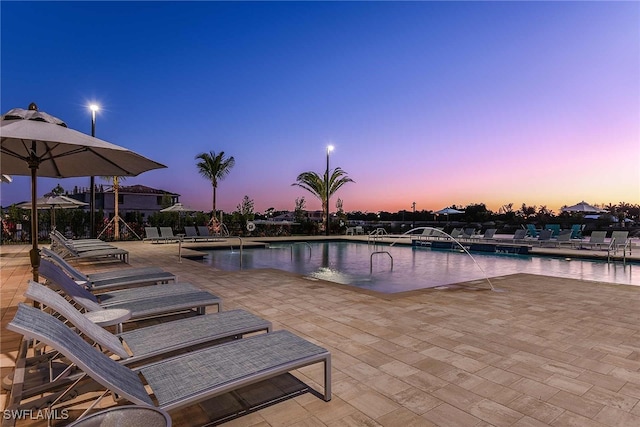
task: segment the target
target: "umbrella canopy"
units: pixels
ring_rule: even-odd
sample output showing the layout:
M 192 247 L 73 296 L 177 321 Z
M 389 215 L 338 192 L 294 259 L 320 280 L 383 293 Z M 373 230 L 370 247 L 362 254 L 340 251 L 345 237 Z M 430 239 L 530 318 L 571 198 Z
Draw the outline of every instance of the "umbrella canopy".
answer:
M 88 205 L 87 203 L 62 195 L 52 196 L 38 198 L 36 201 L 36 209 L 51 209 L 51 224 L 54 229 L 55 227 L 55 208 L 64 209 L 70 209 Z M 31 209 L 33 204 L 32 202 L 23 202 L 25 203 L 18 204 L 17 207 L 24 209 Z
M 88 205 L 87 203 L 65 196 L 61 195 L 57 196 L 41 197 L 36 200 L 36 207 L 40 209 L 57 208 L 63 209 L 70 208 L 75 208 Z M 17 207 L 25 209 L 31 209 L 32 206 L 32 202 L 23 202 L 25 203 L 18 204 Z
M 0 182 L 12 183 L 12 179 L 11 176 L 5 174 L 1 174 L 0 177 Z
M 160 210 L 160 212 L 178 212 L 178 228 L 180 229 L 181 218 L 180 217 L 180 212 L 185 212 L 192 211 L 192 209 L 187 209 L 189 208 L 184 207 L 182 203 L 175 203 L 175 204 L 169 207 Z
M 165 166 L 124 148 L 68 128 L 62 120 L 45 113 L 38 111 L 36 104 L 32 103 L 27 110 L 15 108 L 0 117 L 0 152 L 2 156 L 2 173 L 31 176 L 31 201 L 37 200 L 37 176 L 63 178 L 85 176 L 135 176 L 143 172 Z M 34 280 L 38 281 L 38 268 L 41 260 L 38 249 L 37 208 L 35 202 L 32 206 L 32 247 L 30 254 Z
M 192 211 L 192 209 L 187 209 L 189 208 L 184 207 L 182 203 L 177 203 L 171 206 L 160 210 L 160 212 L 185 212 Z
M 592 213 L 596 213 L 607 212 L 607 211 L 596 207 L 589 204 L 583 201 L 579 203 L 571 206 L 561 208 L 561 211 L 566 212 L 573 212 Z
M 460 214 L 465 212 L 456 209 L 450 208 L 445 208 L 435 212 L 435 214 L 443 214 L 447 215 L 452 214 Z
M 134 176 L 149 170 L 166 167 L 127 149 L 68 128 L 61 121 L 36 110 L 13 109 L 1 117 L 0 125 L 2 164 L 2 173 L 12 175 L 31 175 L 30 163 L 33 162 L 37 167 L 37 176 L 60 178 L 87 176 Z M 52 118 L 53 122 L 42 121 L 44 116 Z

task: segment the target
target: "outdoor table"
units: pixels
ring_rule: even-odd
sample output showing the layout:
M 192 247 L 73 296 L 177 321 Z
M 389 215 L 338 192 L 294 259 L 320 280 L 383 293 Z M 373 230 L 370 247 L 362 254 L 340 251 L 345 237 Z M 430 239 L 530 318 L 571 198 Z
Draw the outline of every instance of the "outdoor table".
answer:
M 126 309 L 119 309 L 111 309 L 99 310 L 85 313 L 86 317 L 93 322 L 102 327 L 112 326 L 116 325 L 116 333 L 121 334 L 123 331 L 122 322 L 131 319 L 131 312 Z
M 144 427 L 150 426 L 157 427 L 171 427 L 172 423 L 170 416 L 164 411 L 153 407 L 128 405 L 114 407 L 92 414 L 77 421 L 69 425 L 69 427 Z

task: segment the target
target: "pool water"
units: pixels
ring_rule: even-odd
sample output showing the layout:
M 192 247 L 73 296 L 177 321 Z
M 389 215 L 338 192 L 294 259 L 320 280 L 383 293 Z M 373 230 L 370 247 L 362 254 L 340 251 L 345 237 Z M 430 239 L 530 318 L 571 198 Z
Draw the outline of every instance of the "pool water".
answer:
M 268 248 L 244 249 L 241 258 L 239 250 L 210 250 L 205 262 L 216 268 L 230 271 L 266 268 L 275 268 L 311 277 L 386 293 L 393 293 L 441 286 L 466 281 L 470 281 L 518 273 L 528 273 L 629 285 L 640 285 L 640 276 L 634 280 L 633 273 L 639 274 L 640 264 L 609 263 L 587 260 L 533 256 L 488 254 L 467 253 L 398 246 L 371 245 L 353 242 L 274 243 Z

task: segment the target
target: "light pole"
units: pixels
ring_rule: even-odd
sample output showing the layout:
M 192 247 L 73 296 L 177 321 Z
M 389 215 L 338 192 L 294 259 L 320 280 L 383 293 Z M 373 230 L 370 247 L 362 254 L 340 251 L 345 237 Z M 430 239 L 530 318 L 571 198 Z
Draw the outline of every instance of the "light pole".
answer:
M 95 176 L 90 176 L 90 201 L 89 205 L 90 213 L 90 237 L 95 239 Z M 91 130 L 91 136 L 95 138 L 95 131 L 96 113 L 99 109 L 99 106 L 95 104 L 91 104 L 89 107 L 92 113 Z
M 415 214 L 416 202 L 413 202 L 412 205 L 413 214 L 412 215 L 412 229 L 415 229 Z
M 330 236 L 329 223 L 330 225 L 329 216 L 329 203 L 330 191 L 329 187 L 330 183 L 329 170 L 329 162 L 330 152 L 334 149 L 333 145 L 327 145 L 327 154 L 326 158 L 327 162 L 326 167 L 326 214 L 325 231 L 326 236 Z

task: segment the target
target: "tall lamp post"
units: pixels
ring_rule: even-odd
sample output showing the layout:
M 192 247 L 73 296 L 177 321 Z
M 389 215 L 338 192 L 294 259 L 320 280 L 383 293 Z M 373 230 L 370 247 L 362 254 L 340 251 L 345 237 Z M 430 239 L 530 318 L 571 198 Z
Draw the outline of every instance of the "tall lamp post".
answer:
M 90 215 L 90 238 L 96 238 L 95 227 L 95 176 L 90 176 L 90 201 L 89 205 Z M 99 109 L 99 106 L 95 104 L 91 104 L 89 107 L 92 113 L 91 130 L 91 136 L 95 138 L 95 131 L 96 113 Z
M 326 168 L 326 211 L 325 228 L 326 236 L 330 236 L 329 223 L 330 225 L 329 216 L 329 210 L 330 212 L 329 203 L 330 191 L 329 184 L 330 186 L 329 166 L 329 162 L 330 152 L 333 151 L 334 147 L 333 145 L 327 145 L 327 152 L 326 161 L 327 159 Z
M 413 214 L 412 215 L 412 229 L 415 229 L 415 214 L 416 202 L 413 202 L 412 205 Z

